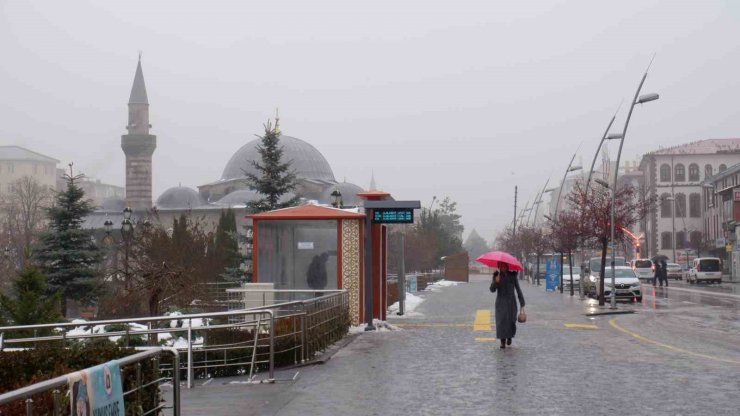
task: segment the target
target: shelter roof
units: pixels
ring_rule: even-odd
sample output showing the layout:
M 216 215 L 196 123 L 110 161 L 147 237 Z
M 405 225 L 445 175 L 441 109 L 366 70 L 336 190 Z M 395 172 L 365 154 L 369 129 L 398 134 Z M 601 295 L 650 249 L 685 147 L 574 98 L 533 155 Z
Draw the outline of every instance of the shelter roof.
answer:
M 364 214 L 337 208 L 317 205 L 305 205 L 301 206 L 285 208 L 246 216 L 255 220 L 283 220 L 320 219 L 360 219 L 365 218 Z

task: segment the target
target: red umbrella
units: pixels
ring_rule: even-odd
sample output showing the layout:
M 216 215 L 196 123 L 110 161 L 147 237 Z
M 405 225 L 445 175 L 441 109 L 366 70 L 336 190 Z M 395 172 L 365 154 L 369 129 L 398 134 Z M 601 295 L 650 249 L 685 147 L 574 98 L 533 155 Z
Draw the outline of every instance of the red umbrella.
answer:
M 500 263 L 504 263 L 508 265 L 510 270 L 519 271 L 523 270 L 523 267 L 519 261 L 512 255 L 508 253 L 499 251 L 492 251 L 494 252 L 489 252 L 480 256 L 475 260 L 488 266 L 497 268 Z

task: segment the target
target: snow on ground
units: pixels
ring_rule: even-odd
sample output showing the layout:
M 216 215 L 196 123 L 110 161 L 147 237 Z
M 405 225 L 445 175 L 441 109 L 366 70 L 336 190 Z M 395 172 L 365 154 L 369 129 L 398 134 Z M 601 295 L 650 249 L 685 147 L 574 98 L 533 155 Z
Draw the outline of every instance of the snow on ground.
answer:
M 400 330 L 400 328 L 394 325 L 390 324 L 385 321 L 377 320 L 379 319 L 374 319 L 373 324 L 376 328 L 376 332 L 380 332 L 393 331 Z M 349 328 L 349 334 L 365 333 L 366 324 L 364 323 L 358 326 L 353 326 Z
M 459 282 L 444 280 L 440 280 L 436 282 L 427 286 L 426 289 L 428 291 L 432 291 L 436 292 L 441 290 L 441 288 L 446 287 L 456 286 L 460 283 Z
M 423 316 L 423 314 L 414 310 L 424 301 L 424 298 L 408 292 L 406 294 L 404 309 L 404 313 L 403 317 L 414 317 Z M 399 302 L 396 302 L 388 308 L 388 317 L 400 317 L 396 314 L 399 310 Z

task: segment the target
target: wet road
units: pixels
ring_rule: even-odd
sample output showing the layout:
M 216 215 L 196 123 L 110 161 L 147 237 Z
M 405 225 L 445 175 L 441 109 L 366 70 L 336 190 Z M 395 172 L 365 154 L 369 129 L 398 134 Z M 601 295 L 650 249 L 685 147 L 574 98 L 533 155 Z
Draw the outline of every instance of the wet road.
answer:
M 736 415 L 740 406 L 740 332 L 738 328 L 738 308 L 740 300 L 732 287 L 719 296 L 707 288 L 677 284 L 665 289 L 646 286 L 642 304 L 619 303 L 620 310 L 634 310 L 635 314 L 586 317 L 596 301 L 547 292 L 542 288 L 523 283 L 529 321 L 519 327 L 512 349 L 500 350 L 495 335 L 493 297 L 488 291 L 489 277 L 480 276 L 465 284 L 419 294 L 425 298 L 413 317 L 389 318 L 401 330 L 363 333 L 334 355 L 326 364 L 303 368 L 281 376 L 281 383 L 259 386 L 230 385 L 220 379 L 206 387 L 184 392 L 184 415 L 400 415 L 605 415 L 624 414 L 647 415 Z
M 740 333 L 737 326 L 738 297 L 729 289 L 726 297 L 711 296 L 702 288 L 672 286 L 666 289 L 647 287 L 642 304 L 619 304 L 620 309 L 634 309 L 636 314 L 585 317 L 591 301 L 582 301 L 523 283 L 530 322 L 520 326 L 513 348 L 500 351 L 493 326 L 486 323 L 493 306 L 493 297 L 487 290 L 489 277 L 479 277 L 470 283 L 423 295 L 427 299 L 418 307 L 419 317 L 390 320 L 402 327 L 401 331 L 363 334 L 323 366 L 306 369 L 290 390 L 289 399 L 271 414 L 287 415 L 314 414 L 339 415 L 414 415 L 447 414 L 486 415 L 565 414 L 736 415 L 740 404 Z

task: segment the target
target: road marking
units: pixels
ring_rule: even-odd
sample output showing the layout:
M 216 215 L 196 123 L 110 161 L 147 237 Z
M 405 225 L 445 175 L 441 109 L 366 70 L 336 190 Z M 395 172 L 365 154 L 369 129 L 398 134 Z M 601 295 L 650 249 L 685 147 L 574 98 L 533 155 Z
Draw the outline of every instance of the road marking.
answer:
M 494 341 L 497 339 L 494 337 L 477 337 L 476 336 L 475 341 L 484 341 L 482 342 L 490 341 Z
M 657 341 L 651 339 L 626 329 L 616 323 L 617 318 L 614 318 L 608 321 L 610 325 L 621 332 L 625 333 L 641 341 L 651 343 L 669 350 L 694 356 L 708 359 L 716 361 L 740 365 L 740 361 L 737 360 L 727 359 L 699 353 L 687 350 L 667 344 Z
M 469 323 L 465 324 L 461 323 L 395 323 L 396 326 L 401 327 L 412 327 L 410 328 L 419 327 L 473 327 L 474 325 Z
M 669 292 L 674 291 L 680 291 L 690 293 L 694 293 L 709 296 L 729 297 L 735 299 L 740 299 L 740 295 L 737 295 L 719 292 L 699 290 L 695 289 L 680 288 L 680 287 L 671 286 L 666 288 Z M 652 287 L 651 285 L 643 284 L 643 286 Z
M 566 328 L 587 329 L 598 329 L 597 325 L 592 324 L 588 324 L 568 323 L 563 323 Z
M 487 309 L 477 309 L 475 320 L 473 326 L 475 331 L 491 331 L 491 310 Z

